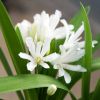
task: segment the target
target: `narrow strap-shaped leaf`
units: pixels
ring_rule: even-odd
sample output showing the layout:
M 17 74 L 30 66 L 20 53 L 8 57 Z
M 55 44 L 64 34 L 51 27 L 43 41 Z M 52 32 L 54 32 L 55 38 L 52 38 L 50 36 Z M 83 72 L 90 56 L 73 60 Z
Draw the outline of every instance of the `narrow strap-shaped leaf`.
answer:
M 70 94 L 72 100 L 77 100 L 77 98 L 73 95 L 75 94 Z
M 4 68 L 8 75 L 13 75 L 12 71 L 8 62 L 6 59 L 6 58 L 1 48 L 0 49 L 0 59 L 2 63 Z
M 25 45 L 22 38 L 21 33 L 18 26 L 16 26 L 15 29 L 17 35 L 19 39 L 21 46 L 22 47 L 25 52 L 26 50 Z
M 9 75 L 13 75 L 13 73 L 12 72 L 9 64 L 1 48 L 0 49 L 0 59 L 7 74 Z M 19 91 L 16 92 L 16 93 L 18 96 L 20 100 L 24 100 L 24 98 L 21 92 Z
M 93 91 L 89 94 L 90 100 L 92 100 L 92 97 L 94 93 L 94 91 Z M 82 98 L 77 99 L 80 100 L 82 100 Z
M 44 75 L 38 75 L 40 74 L 34 75 L 29 74 L 25 75 L 19 75 L 15 76 L 3 77 L 0 78 L 0 93 L 14 92 L 15 91 L 27 89 L 36 88 L 47 87 L 52 84 L 55 84 L 57 87 L 58 88 L 65 90 L 69 92 L 70 92 L 66 86 L 61 83 L 57 80 L 51 77 Z
M 92 60 L 92 36 L 90 27 L 89 22 L 87 15 L 87 14 L 83 5 L 81 4 L 82 13 L 81 11 L 82 15 L 82 17 L 84 22 L 85 34 L 85 53 L 84 62 L 84 66 L 87 70 L 87 72 L 85 73 L 83 73 L 82 80 L 82 99 L 85 100 L 89 100 L 89 96 L 90 84 L 90 74 L 91 76 L 90 72 Z
M 96 86 L 96 88 L 93 94 L 92 100 L 99 100 L 100 98 L 100 78 Z
M 0 28 L 2 32 L 6 42 L 7 46 L 13 62 L 16 70 L 18 74 L 19 72 L 19 74 L 22 73 L 26 73 L 27 71 L 25 66 L 25 62 L 18 57 L 19 52 L 23 51 L 23 49 L 21 45 L 18 37 L 14 29 L 9 17 L 7 12 L 1 1 L 1 0 L 0 1 Z

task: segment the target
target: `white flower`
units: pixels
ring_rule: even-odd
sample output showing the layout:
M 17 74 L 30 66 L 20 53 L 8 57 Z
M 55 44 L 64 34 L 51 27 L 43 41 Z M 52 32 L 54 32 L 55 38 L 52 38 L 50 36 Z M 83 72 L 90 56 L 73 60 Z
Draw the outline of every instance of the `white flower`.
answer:
M 25 20 L 21 21 L 23 22 L 17 24 L 16 27 L 18 27 L 21 33 L 22 37 L 25 43 L 26 36 L 27 38 L 29 35 L 30 30 L 32 25 L 29 21 Z
M 24 53 L 20 52 L 22 53 L 19 53 L 19 55 L 21 58 L 29 60 L 30 62 L 27 63 L 27 68 L 29 71 L 33 71 L 37 65 L 40 65 L 45 68 L 49 68 L 49 65 L 45 62 L 51 62 L 57 58 L 58 56 L 59 55 L 55 53 L 49 54 L 51 55 L 46 56 L 46 54 L 50 48 L 50 40 L 46 40 L 43 44 L 40 42 L 35 43 L 37 44 L 34 43 L 32 38 L 31 37 L 27 37 L 26 40 L 26 44 L 28 48 L 31 55 Z
M 43 41 L 44 41 L 45 38 L 50 38 L 51 40 L 54 36 L 54 31 L 58 24 L 60 20 L 61 16 L 61 12 L 57 10 L 56 10 L 54 15 L 53 13 L 50 17 L 49 15 L 50 14 L 48 14 L 44 11 L 43 10 L 41 14 L 37 14 L 33 17 L 34 19 L 34 24 L 36 27 L 37 36 L 38 40 Z
M 55 38 L 57 39 L 66 38 L 64 37 L 69 37 L 70 34 L 73 33 L 74 26 L 70 24 L 69 25 L 65 19 L 61 19 L 60 21 L 63 25 L 63 26 L 58 28 L 58 29 L 55 30 L 54 35 L 55 33 Z
M 62 46 L 60 46 L 61 55 L 59 55 L 59 57 L 54 61 L 51 63 L 54 65 L 54 69 L 58 69 L 58 77 L 64 76 L 65 81 L 66 83 L 70 83 L 71 79 L 70 75 L 68 75 L 70 74 L 63 69 L 65 69 L 73 71 L 84 72 L 87 70 L 80 65 L 72 65 L 71 63 L 76 61 L 79 60 L 83 55 L 84 57 L 84 52 L 85 54 L 84 49 L 78 50 L 77 51 L 77 46 L 79 45 L 74 45 L 74 46 L 66 51 L 64 47 Z
M 41 14 L 37 14 L 34 16 L 33 17 L 34 20 L 33 23 L 28 22 L 30 21 L 25 20 L 20 23 L 17 24 L 17 25 L 19 28 L 21 32 L 23 38 L 25 41 L 26 36 L 30 36 L 34 39 L 39 41 L 43 41 L 47 39 L 45 38 L 48 38 L 52 40 L 54 38 L 58 39 L 65 38 L 66 34 L 67 34 L 71 33 L 74 27 L 72 26 L 74 25 L 70 25 L 63 19 L 64 20 L 59 20 L 61 19 L 61 15 L 62 15 L 60 11 L 58 9 L 57 11 L 56 9 L 55 14 L 50 15 L 48 14 L 44 11 L 41 12 Z M 63 25 L 59 27 L 58 28 L 59 23 L 60 21 Z
M 49 16 L 49 14 L 47 14 L 44 10 L 41 14 L 37 14 L 33 17 L 34 19 L 34 24 L 36 27 L 37 38 L 42 41 L 46 39 L 47 38 L 54 39 L 52 38 L 60 39 L 65 37 L 67 35 L 65 34 L 71 33 L 71 32 L 73 29 L 74 28 L 73 25 L 69 25 L 65 20 L 60 20 L 62 14 L 61 13 L 59 10 L 57 10 L 54 12 L 56 13 Z M 60 27 L 57 27 L 57 25 L 58 25 L 60 21 L 62 21 L 60 22 L 64 25 Z
M 82 24 L 76 32 L 72 32 L 71 34 L 66 34 L 66 38 L 64 44 L 63 45 L 65 49 L 68 49 L 72 47 L 76 44 L 80 45 L 79 46 L 78 50 L 79 49 L 85 48 L 84 47 L 85 45 L 85 41 L 80 41 L 82 38 L 82 36 L 81 36 L 84 30 L 84 23 L 82 23 Z M 93 40 L 92 43 L 92 47 L 96 46 L 94 45 L 97 44 L 97 41 L 95 40 Z

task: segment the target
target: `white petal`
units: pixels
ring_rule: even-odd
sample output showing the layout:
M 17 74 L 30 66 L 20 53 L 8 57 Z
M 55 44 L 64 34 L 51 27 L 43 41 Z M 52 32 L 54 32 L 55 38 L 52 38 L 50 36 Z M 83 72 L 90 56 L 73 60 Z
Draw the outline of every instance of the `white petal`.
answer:
M 18 55 L 20 56 L 20 58 L 26 59 L 30 61 L 33 61 L 34 60 L 33 57 L 32 57 L 29 55 L 25 53 L 20 52 Z
M 50 62 L 54 61 L 55 60 L 59 57 L 59 54 L 55 53 L 53 53 L 47 56 L 43 57 L 43 61 Z
M 85 41 L 81 41 L 80 43 L 79 41 L 79 46 L 80 48 L 84 48 L 85 46 Z
M 32 71 L 34 70 L 37 65 L 34 63 L 30 62 L 28 63 L 27 64 L 27 70 Z
M 76 32 L 74 36 L 74 40 L 78 39 L 81 34 L 83 33 L 84 29 L 84 24 L 82 22 L 82 24 Z
M 77 50 L 79 51 L 75 52 L 74 53 L 69 55 L 69 61 L 68 60 L 66 61 L 71 62 L 77 61 L 84 56 L 85 52 L 85 50 Z M 75 54 L 76 54 L 76 55 L 75 56 Z
M 56 76 L 60 77 L 64 76 L 64 69 L 63 68 L 59 68 L 58 71 L 58 75 Z
M 42 11 L 41 16 L 41 20 L 44 26 L 47 25 L 49 25 L 49 14 L 48 14 L 44 11 Z
M 55 63 L 53 67 L 55 69 L 59 69 L 57 65 Z
M 60 21 L 63 25 L 67 27 L 68 25 L 67 21 L 65 19 L 61 19 Z
M 55 14 L 51 15 L 50 18 L 50 27 L 53 31 L 55 29 L 59 22 L 61 17 L 61 13 L 58 9 L 57 11 L 56 9 Z
M 39 64 L 41 65 L 41 66 L 47 69 L 48 68 L 50 68 L 48 64 L 43 62 Z
M 50 44 L 51 40 L 50 39 L 46 39 L 44 43 L 41 51 L 41 55 L 44 56 L 50 49 Z
M 66 83 L 70 83 L 71 81 L 71 77 L 68 73 L 64 71 L 64 78 Z
M 58 57 L 56 59 L 51 62 L 54 66 L 56 64 L 57 65 L 61 65 L 62 64 L 64 59 L 63 60 L 63 55 L 58 54 Z
M 61 22 L 66 28 L 68 31 L 71 30 L 75 29 L 74 28 L 74 26 L 70 24 L 69 25 L 65 19 L 62 19 Z
M 44 41 L 44 40 L 47 35 L 48 33 L 49 35 L 49 16 L 44 10 L 43 12 L 42 10 L 41 15 L 37 14 L 34 19 L 35 21 L 35 23 L 37 27 L 37 39 L 43 41 Z
M 40 14 L 36 14 L 33 18 L 34 19 L 34 23 L 37 25 L 39 25 L 40 21 L 40 17 L 41 19 Z
M 86 72 L 87 70 L 83 67 L 80 65 L 75 65 L 63 64 L 64 69 L 67 69 L 73 71 L 82 72 Z
M 60 47 L 61 54 L 65 54 L 66 52 L 66 51 L 63 45 L 58 46 Z
M 52 34 L 54 34 L 54 38 L 59 39 L 61 39 L 65 37 L 66 35 L 66 29 L 64 27 L 60 27 L 56 29 L 55 29 L 54 33 Z
M 33 57 L 35 56 L 35 45 L 32 38 L 31 37 L 27 37 L 26 40 L 26 44 L 30 52 Z
M 36 49 L 36 55 L 40 55 L 42 44 L 42 42 L 37 42 Z
M 64 46 L 64 47 L 68 48 L 69 47 L 70 49 L 71 45 L 72 45 L 78 42 L 81 38 L 82 37 L 80 37 L 82 33 L 84 30 L 84 25 L 82 24 L 78 30 L 70 35 L 70 36 L 66 41 L 65 39 Z
M 31 25 L 31 23 L 29 21 L 25 20 L 21 21 L 23 22 L 17 24 L 17 25 L 19 28 L 21 32 L 22 36 L 22 37 L 24 40 L 25 43 L 25 39 L 28 35 L 29 37 L 29 32 Z
M 79 47 L 74 47 L 72 48 L 68 51 L 67 52 L 64 56 L 63 54 L 63 62 L 68 63 L 70 63 L 78 60 L 84 56 L 85 52 L 85 50 L 83 49 L 78 50 Z

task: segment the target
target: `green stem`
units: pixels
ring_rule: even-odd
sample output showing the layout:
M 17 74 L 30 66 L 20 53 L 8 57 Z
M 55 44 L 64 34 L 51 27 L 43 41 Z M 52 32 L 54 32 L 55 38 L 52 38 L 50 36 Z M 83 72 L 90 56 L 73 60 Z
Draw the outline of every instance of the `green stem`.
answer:
M 89 96 L 90 84 L 90 72 L 89 71 L 85 73 L 84 73 L 82 77 L 82 100 L 89 100 Z
M 38 100 L 38 97 L 36 92 L 35 89 L 30 89 L 28 90 L 24 90 L 25 100 Z
M 4 68 L 8 75 L 13 75 L 12 71 L 8 62 L 6 59 L 6 58 L 1 48 L 0 49 L 0 59 L 2 63 Z
M 51 96 L 47 95 L 45 100 L 49 100 L 49 97 Z

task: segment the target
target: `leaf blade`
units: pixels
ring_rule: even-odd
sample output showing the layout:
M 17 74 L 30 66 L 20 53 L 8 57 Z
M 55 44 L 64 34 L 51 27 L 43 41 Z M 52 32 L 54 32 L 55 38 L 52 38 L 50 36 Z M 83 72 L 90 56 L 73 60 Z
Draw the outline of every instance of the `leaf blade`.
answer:
M 58 88 L 63 89 L 67 91 L 69 91 L 67 87 L 58 81 L 53 78 L 49 77 L 50 76 L 40 75 L 39 74 L 35 75 L 28 74 L 26 75 L 19 75 L 12 77 L 13 76 L 5 77 L 1 77 L 0 80 L 0 93 L 12 92 L 20 90 L 34 88 L 47 87 L 52 84 L 58 85 L 57 86 Z
M 84 65 L 87 70 L 87 72 L 85 73 L 83 73 L 82 78 L 82 96 L 83 100 L 89 100 L 89 96 L 90 86 L 90 74 L 91 76 L 90 70 L 92 63 L 92 35 L 90 26 L 87 14 L 83 5 L 81 4 L 82 13 L 83 17 L 82 17 L 84 22 L 85 34 L 85 54 L 84 61 Z
M 2 63 L 4 68 L 8 75 L 13 75 L 12 71 L 8 62 L 6 59 L 6 58 L 1 48 L 0 49 L 0 59 Z
M 21 74 L 19 73 L 27 73 L 27 71 L 25 67 L 22 66 L 25 66 L 25 62 L 24 62 L 18 57 L 18 53 L 22 51 L 23 51 L 23 50 L 20 43 L 17 35 L 14 29 L 9 16 L 6 10 L 1 1 L 1 0 L 0 1 L 0 28 L 2 32 L 6 42 L 10 55 L 14 64 L 15 68 L 17 72 L 17 73 Z
M 100 78 L 96 86 L 96 88 L 93 94 L 92 100 L 96 100 L 100 99 Z

